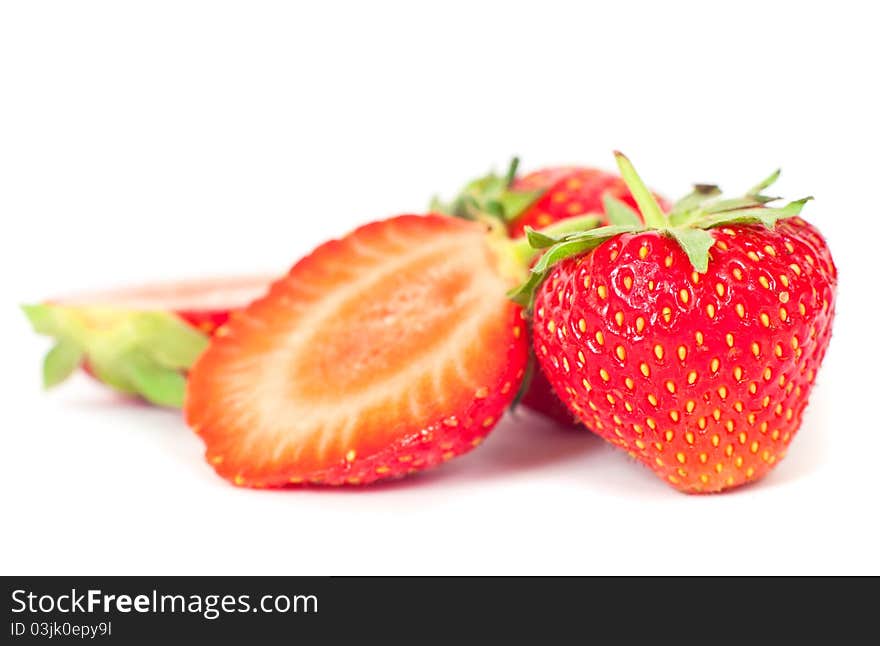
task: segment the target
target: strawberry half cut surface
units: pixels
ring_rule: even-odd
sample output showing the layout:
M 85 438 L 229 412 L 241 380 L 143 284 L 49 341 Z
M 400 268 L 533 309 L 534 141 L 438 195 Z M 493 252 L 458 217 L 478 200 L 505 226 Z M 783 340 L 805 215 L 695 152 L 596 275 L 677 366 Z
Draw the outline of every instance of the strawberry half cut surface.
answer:
M 231 311 L 241 308 L 265 292 L 272 280 L 267 276 L 240 277 L 157 284 L 70 296 L 23 307 L 24 312 L 37 332 L 54 338 L 56 343 L 46 356 L 43 367 L 43 381 L 46 388 L 57 385 L 81 366 L 93 377 L 122 393 L 138 396 L 153 404 L 180 408 L 183 402 L 186 371 L 207 345 L 209 336 L 228 320 Z
M 340 240 L 328 241 L 295 265 L 268 293 L 231 319 L 217 333 L 190 373 L 185 408 L 187 422 L 205 441 L 207 459 L 219 474 L 237 485 L 257 487 L 295 484 L 354 485 L 400 476 L 440 464 L 477 446 L 495 425 L 517 393 L 524 373 L 528 346 L 521 309 L 504 296 L 517 279 L 500 271 L 502 266 L 484 225 L 450 217 L 405 215 L 363 226 Z

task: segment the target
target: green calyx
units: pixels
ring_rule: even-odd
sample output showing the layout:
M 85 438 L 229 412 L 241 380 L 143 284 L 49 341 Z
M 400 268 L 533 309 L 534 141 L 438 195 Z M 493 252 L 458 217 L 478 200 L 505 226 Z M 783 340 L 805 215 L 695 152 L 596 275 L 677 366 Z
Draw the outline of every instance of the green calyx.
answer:
M 104 306 L 79 306 L 59 304 L 23 305 L 23 310 L 36 332 L 54 338 L 55 344 L 45 357 L 43 365 L 43 384 L 48 389 L 68 378 L 81 365 L 86 364 L 98 379 L 120 392 L 137 395 L 156 405 L 179 408 L 183 405 L 186 382 L 185 373 L 207 346 L 209 338 L 172 313 L 157 311 L 133 311 Z
M 430 206 L 432 212 L 473 220 L 499 219 L 505 222 L 511 222 L 517 218 L 542 195 L 544 191 L 516 191 L 511 188 L 515 180 L 519 159 L 513 157 L 505 175 L 499 175 L 493 172 L 472 181 L 450 202 L 444 202 L 437 198 L 432 199 Z
M 429 206 L 432 212 L 483 222 L 489 229 L 488 241 L 497 259 L 499 271 L 505 276 L 520 283 L 527 278 L 531 262 L 541 253 L 541 249 L 532 245 L 526 237 L 510 238 L 507 225 L 521 215 L 545 191 L 512 191 L 520 160 L 514 156 L 504 176 L 493 172 L 469 183 L 452 202 L 443 202 L 435 197 Z M 601 217 L 595 214 L 586 214 L 556 222 L 541 230 L 550 239 L 595 228 L 601 223 Z
M 530 237 L 523 236 L 512 239 L 508 235 L 505 226 L 496 219 L 489 219 L 487 222 L 489 229 L 487 240 L 495 255 L 498 262 L 498 269 L 501 274 L 518 282 L 525 281 L 529 274 L 529 266 L 536 257 L 541 254 L 542 248 L 531 243 L 535 236 L 541 236 L 549 240 L 555 240 L 570 233 L 581 232 L 597 227 L 601 222 L 601 217 L 592 213 L 557 221 L 538 231 L 530 229 Z
M 618 167 L 643 216 L 624 203 L 609 195 L 604 196 L 604 206 L 610 225 L 583 231 L 570 232 L 563 235 L 549 235 L 526 228 L 529 245 L 544 252 L 523 283 L 509 294 L 511 299 L 527 308 L 531 308 L 536 290 L 554 265 L 564 259 L 588 253 L 607 240 L 622 234 L 654 230 L 675 240 L 686 254 L 695 270 L 700 273 L 707 272 L 711 249 L 715 242 L 711 229 L 727 225 L 762 225 L 771 229 L 778 220 L 799 215 L 809 197 L 791 202 L 782 207 L 768 207 L 769 203 L 781 199 L 764 195 L 763 191 L 774 183 L 780 174 L 778 170 L 752 188 L 743 197 L 722 199 L 720 189 L 713 185 L 695 184 L 693 191 L 678 201 L 667 214 L 663 211 L 628 159 L 621 153 L 615 152 Z
M 529 228 L 531 236 L 524 236 L 508 240 L 509 248 L 517 263 L 525 270 L 543 248 L 532 243 L 536 236 L 541 236 L 548 240 L 555 240 L 573 233 L 581 233 L 585 231 L 594 229 L 600 225 L 602 220 L 601 215 L 589 214 L 584 214 L 555 222 L 539 230 Z

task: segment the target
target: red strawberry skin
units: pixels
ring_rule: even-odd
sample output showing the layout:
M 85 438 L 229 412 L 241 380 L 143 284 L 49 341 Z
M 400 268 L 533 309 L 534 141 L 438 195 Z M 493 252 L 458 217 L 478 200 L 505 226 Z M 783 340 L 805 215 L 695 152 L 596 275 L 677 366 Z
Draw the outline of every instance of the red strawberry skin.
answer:
M 185 408 L 187 422 L 206 443 L 206 458 L 219 474 L 238 486 L 271 487 L 290 485 L 360 485 L 422 471 L 473 449 L 491 431 L 517 393 L 525 369 L 527 343 L 522 310 L 504 296 L 514 280 L 498 275 L 483 225 L 450 217 L 405 215 L 363 226 L 342 239 L 325 243 L 299 262 L 262 297 L 240 312 L 219 330 L 190 373 Z
M 537 292 L 533 316 L 534 346 L 540 364 L 557 394 L 580 419 L 605 439 L 627 451 L 675 487 L 688 493 L 715 492 L 760 479 L 784 457 L 798 429 L 815 379 L 829 342 L 835 309 L 836 269 L 820 232 L 798 217 L 779 221 L 772 230 L 757 226 L 731 226 L 713 230 L 716 240 L 706 274 L 697 274 L 678 244 L 656 232 L 626 234 L 607 241 L 587 255 L 566 259 L 553 268 Z
M 221 309 L 217 310 L 183 310 L 173 312 L 190 325 L 211 336 L 216 330 L 227 322 L 232 311 L 228 309 Z
M 635 201 L 623 180 L 616 174 L 589 167 L 566 166 L 546 168 L 518 177 L 510 188 L 516 191 L 527 191 L 544 190 L 543 194 L 521 214 L 509 224 L 509 232 L 513 237 L 523 235 L 525 226 L 540 229 L 558 221 L 587 213 L 604 213 L 603 196 L 607 193 L 619 199 L 638 211 Z M 657 197 L 663 208 L 668 208 L 668 203 L 664 199 Z
M 527 389 L 520 401 L 522 405 L 540 413 L 561 425 L 568 427 L 575 426 L 579 428 L 583 428 L 578 419 L 560 399 L 556 394 L 544 373 L 537 366 L 532 375 Z

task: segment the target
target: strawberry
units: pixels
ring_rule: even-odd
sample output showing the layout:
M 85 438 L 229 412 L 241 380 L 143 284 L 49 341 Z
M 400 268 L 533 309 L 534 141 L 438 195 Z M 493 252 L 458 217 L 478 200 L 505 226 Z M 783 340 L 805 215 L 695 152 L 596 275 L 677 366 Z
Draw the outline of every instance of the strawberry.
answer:
M 557 395 L 541 369 L 534 369 L 529 376 L 529 381 L 518 403 L 551 419 L 563 426 L 569 427 L 584 428 L 579 420 L 569 409 Z
M 55 338 L 57 342 L 44 359 L 43 378 L 45 387 L 51 387 L 61 382 L 80 366 L 97 379 L 123 393 L 137 395 L 154 404 L 178 408 L 182 406 L 185 384 L 185 372 L 207 345 L 209 335 L 226 322 L 232 310 L 240 308 L 265 291 L 270 282 L 269 277 L 240 277 L 220 280 L 153 285 L 59 299 L 23 308 L 36 331 Z
M 604 216 L 604 196 L 609 195 L 627 204 L 634 209 L 638 207 L 626 184 L 619 175 L 590 167 L 572 166 L 550 167 L 537 170 L 522 176 L 517 176 L 519 160 L 514 158 L 504 176 L 491 173 L 470 182 L 451 203 L 444 203 L 435 199 L 432 203 L 432 211 L 473 219 L 479 214 L 487 214 L 502 218 L 507 224 L 510 235 L 516 237 L 523 235 L 526 227 L 540 229 L 565 219 L 589 213 Z M 654 195 L 664 208 L 669 206 L 663 198 Z
M 527 226 L 536 229 L 544 228 L 553 223 L 584 213 L 604 214 L 604 196 L 609 195 L 637 209 L 637 204 L 622 178 L 615 174 L 588 167 L 558 167 L 538 170 L 514 180 L 510 188 L 514 192 L 536 192 L 540 196 L 508 224 L 512 236 L 523 235 Z M 656 196 L 660 203 L 666 207 L 665 199 Z
M 515 297 L 520 303 L 531 302 L 536 357 L 556 392 L 576 415 L 606 440 L 622 448 L 682 492 L 715 492 L 760 479 L 784 457 L 799 427 L 814 380 L 829 343 L 835 307 L 836 269 L 821 233 L 798 216 L 807 199 L 777 209 L 766 206 L 772 199 L 761 194 L 778 176 L 774 174 L 742 198 L 719 200 L 716 187 L 700 186 L 665 215 L 626 158 L 617 153 L 619 166 L 644 216 L 644 222 L 621 202 L 611 202 L 611 226 L 554 238 L 531 233 L 533 246 L 549 247 Z
M 505 294 L 518 278 L 505 272 L 513 265 L 481 224 L 439 215 L 424 216 L 406 215 L 365 225 L 340 240 L 329 241 L 295 264 L 289 273 L 219 330 L 190 372 L 185 405 L 186 421 L 206 443 L 206 456 L 217 472 L 237 485 L 255 487 L 295 484 L 356 485 L 405 475 L 440 464 L 477 446 L 495 425 L 518 391 L 528 351 L 521 309 L 508 300 Z
M 637 205 L 627 185 L 619 175 L 591 167 L 571 166 L 551 167 L 537 170 L 522 176 L 517 176 L 519 160 L 514 157 L 504 177 L 492 173 L 470 182 L 453 202 L 447 204 L 435 199 L 431 208 L 437 212 L 469 218 L 485 214 L 498 216 L 505 220 L 511 237 L 522 236 L 527 227 L 538 229 L 586 213 L 600 215 L 599 222 L 607 224 L 604 201 L 606 195 L 616 198 L 635 209 Z M 536 370 L 519 403 L 564 425 L 579 425 L 565 405 L 560 401 L 541 372 Z M 664 208 L 669 206 L 664 198 L 654 195 Z

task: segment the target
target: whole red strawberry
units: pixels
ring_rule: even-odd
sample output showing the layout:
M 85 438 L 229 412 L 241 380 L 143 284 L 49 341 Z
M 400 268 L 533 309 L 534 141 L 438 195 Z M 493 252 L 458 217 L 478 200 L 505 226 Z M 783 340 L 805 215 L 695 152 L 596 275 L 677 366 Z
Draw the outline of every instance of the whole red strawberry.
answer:
M 36 331 L 54 338 L 55 344 L 43 362 L 43 381 L 47 388 L 57 385 L 80 366 L 89 374 L 117 391 L 138 396 L 154 404 L 172 407 L 182 407 L 186 371 L 207 345 L 209 336 L 228 320 L 231 311 L 242 308 L 268 288 L 270 277 L 255 276 L 158 284 L 58 299 L 23 308 Z
M 519 159 L 514 158 L 504 176 L 492 173 L 471 181 L 451 203 L 445 203 L 435 200 L 431 208 L 438 212 L 465 218 L 493 216 L 504 221 L 510 236 L 515 238 L 523 235 L 526 227 L 538 229 L 585 214 L 597 215 L 596 224 L 608 224 L 605 214 L 605 200 L 609 197 L 618 199 L 633 208 L 638 208 L 635 199 L 620 175 L 595 168 L 583 166 L 559 166 L 540 169 L 518 177 Z M 558 398 L 540 370 L 536 370 L 520 400 L 521 404 L 562 424 L 580 426 L 566 407 Z M 655 196 L 662 205 L 668 206 L 663 197 Z
M 618 153 L 618 164 L 644 215 L 644 223 L 621 202 L 612 207 L 611 226 L 553 239 L 532 233 L 532 244 L 549 248 L 516 298 L 523 302 L 532 299 L 534 346 L 539 362 L 554 389 L 573 412 L 603 438 L 624 449 L 678 489 L 687 492 L 716 492 L 761 478 L 782 459 L 799 427 L 813 383 L 830 339 L 835 303 L 836 271 L 824 239 L 816 229 L 798 217 L 806 199 L 776 209 L 764 205 L 773 200 L 760 194 L 777 177 L 776 173 L 742 198 L 714 199 L 715 187 L 700 186 L 665 215 L 625 158 Z

